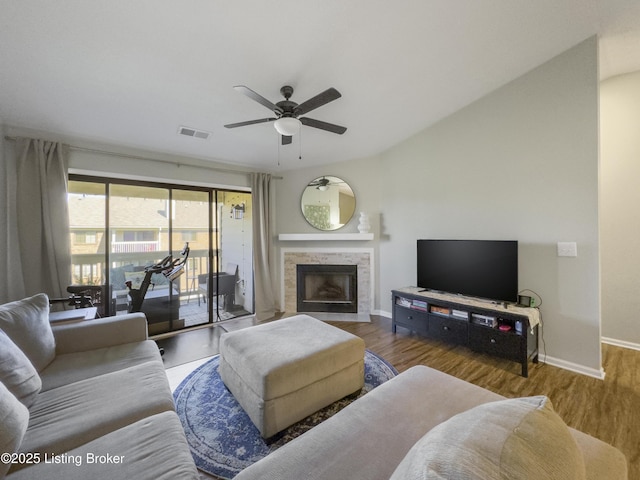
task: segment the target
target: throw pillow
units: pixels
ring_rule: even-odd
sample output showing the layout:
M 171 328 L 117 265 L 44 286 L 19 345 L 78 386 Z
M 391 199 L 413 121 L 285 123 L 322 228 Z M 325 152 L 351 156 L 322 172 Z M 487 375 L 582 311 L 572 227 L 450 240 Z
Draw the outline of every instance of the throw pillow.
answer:
M 0 331 L 0 381 L 6 386 L 8 390 L 18 398 L 25 406 L 30 407 L 33 403 L 42 386 L 41 380 L 34 366 L 24 354 L 1 329 Z
M 0 382 L 0 453 L 15 453 L 21 444 L 28 425 L 29 417 L 29 413 L 27 407 L 20 403 L 14 395 Z M 0 461 L 0 478 L 3 478 L 10 468 L 11 464 Z
M 549 399 L 543 396 L 535 396 L 487 403 L 457 415 L 435 427 L 414 445 L 394 472 L 390 480 L 444 479 L 523 480 L 582 480 L 586 478 L 584 459 L 569 429 L 555 412 Z
M 0 327 L 30 360 L 38 372 L 42 371 L 55 357 L 55 341 L 49 321 L 49 300 L 47 294 L 37 294 L 37 295 L 21 300 L 8 303 L 0 306 Z

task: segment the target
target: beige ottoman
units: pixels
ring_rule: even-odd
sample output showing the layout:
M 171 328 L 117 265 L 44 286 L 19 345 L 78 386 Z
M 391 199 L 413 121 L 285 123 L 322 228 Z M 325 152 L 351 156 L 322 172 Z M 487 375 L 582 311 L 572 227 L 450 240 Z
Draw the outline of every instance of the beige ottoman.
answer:
M 263 438 L 268 438 L 324 407 L 362 388 L 364 384 L 364 341 L 358 337 L 307 315 L 297 315 L 291 317 L 223 334 L 220 341 L 220 365 L 219 370 L 222 380 L 259 430 Z

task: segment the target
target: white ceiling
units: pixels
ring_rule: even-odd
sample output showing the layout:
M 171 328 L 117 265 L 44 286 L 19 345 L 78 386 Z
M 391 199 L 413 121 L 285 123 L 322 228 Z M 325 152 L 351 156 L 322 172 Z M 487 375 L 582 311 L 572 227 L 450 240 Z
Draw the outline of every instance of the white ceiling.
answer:
M 63 140 L 76 139 L 249 166 L 262 170 L 287 169 L 364 157 L 377 154 L 591 36 L 600 35 L 600 78 L 640 70 L 640 1 L 636 0 L 199 0 L 109 0 L 0 0 L 0 122 L 10 129 L 25 128 L 56 134 Z M 227 130 L 222 125 L 270 116 L 269 110 L 231 88 L 242 83 L 275 103 L 281 99 L 279 89 L 287 83 L 295 88 L 292 100 L 300 103 L 332 86 L 342 93 L 342 98 L 308 113 L 309 117 L 349 127 L 342 136 L 305 126 L 292 145 L 279 147 L 276 131 L 268 123 Z M 213 133 L 207 141 L 176 134 L 181 124 Z

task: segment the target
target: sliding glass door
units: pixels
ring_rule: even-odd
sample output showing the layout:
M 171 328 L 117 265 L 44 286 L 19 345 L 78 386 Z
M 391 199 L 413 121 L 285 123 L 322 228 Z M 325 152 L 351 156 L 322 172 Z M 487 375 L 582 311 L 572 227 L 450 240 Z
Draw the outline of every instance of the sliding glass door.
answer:
M 140 310 L 146 313 L 150 335 L 171 331 L 181 326 L 179 315 L 180 279 L 172 282 L 160 273 L 152 273 L 147 280 L 148 289 L 140 300 L 133 297 L 130 290 L 141 291 L 149 267 L 159 262 L 171 254 L 175 249 L 171 241 L 170 231 L 172 212 L 171 190 L 166 188 L 132 185 L 109 184 L 108 235 L 110 240 L 109 257 L 109 280 L 113 293 L 116 313 Z M 135 303 L 141 300 L 142 305 Z
M 253 280 L 250 193 L 166 185 L 72 176 L 69 183 L 69 204 L 71 228 L 73 283 L 85 285 L 101 285 L 105 293 L 105 315 L 116 315 L 139 309 L 147 315 L 150 336 L 227 319 L 253 313 Z M 173 259 L 183 258 L 184 248 L 188 245 L 189 255 L 180 274 L 171 280 L 161 273 L 151 274 L 141 305 L 134 301 L 150 267 L 169 256 Z
M 208 271 L 210 260 L 210 247 L 212 236 L 210 219 L 210 200 L 211 192 L 172 189 L 172 242 L 174 252 L 179 251 L 188 245 L 190 250 L 184 273 L 180 278 L 180 292 L 179 317 L 184 323 L 183 328 L 202 324 L 209 322 L 209 316 L 202 299 L 200 276 Z
M 106 185 L 101 183 L 74 182 L 70 180 L 69 185 L 68 201 L 72 270 L 72 284 L 87 286 L 91 291 L 91 296 L 98 307 L 98 316 L 107 316 L 115 314 L 111 309 L 111 293 L 106 283 L 107 275 L 107 254 L 106 218 L 107 204 Z
M 214 205 L 212 222 L 217 226 L 214 238 L 214 259 L 213 267 L 207 281 L 206 295 L 211 313 L 217 321 L 228 319 L 254 311 L 253 302 L 252 249 L 251 194 L 242 192 L 217 191 Z

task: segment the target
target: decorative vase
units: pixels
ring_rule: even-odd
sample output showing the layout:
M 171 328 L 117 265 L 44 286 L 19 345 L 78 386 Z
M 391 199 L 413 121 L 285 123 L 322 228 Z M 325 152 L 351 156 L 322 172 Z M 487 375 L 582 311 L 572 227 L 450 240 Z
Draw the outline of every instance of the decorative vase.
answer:
M 364 212 L 360 212 L 359 222 L 358 227 L 359 232 L 362 233 L 368 233 L 371 227 L 371 226 L 369 222 L 369 215 Z

